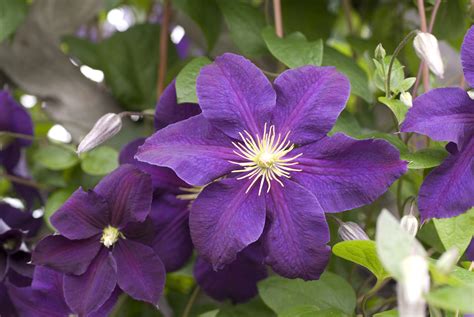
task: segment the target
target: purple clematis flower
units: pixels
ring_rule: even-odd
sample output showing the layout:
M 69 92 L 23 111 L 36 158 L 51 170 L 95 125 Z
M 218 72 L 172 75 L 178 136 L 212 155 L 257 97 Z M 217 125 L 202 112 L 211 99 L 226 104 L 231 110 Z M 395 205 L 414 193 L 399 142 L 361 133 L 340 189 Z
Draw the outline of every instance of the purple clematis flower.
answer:
M 146 301 L 156 305 L 164 287 L 165 269 L 159 257 L 150 246 L 154 233 L 152 224 L 148 217 L 152 198 L 152 184 L 149 176 L 131 165 L 123 165 L 103 179 L 93 190 L 86 192 L 80 189 L 73 193 L 63 206 L 51 216 L 51 222 L 60 234 L 46 237 L 37 245 L 32 258 L 33 263 L 46 266 L 64 273 L 64 296 L 67 304 L 74 311 L 82 315 L 95 311 L 109 299 L 116 286 L 136 299 Z
M 140 148 L 136 157 L 142 162 L 171 168 L 185 182 L 194 186 L 206 186 L 193 203 L 190 214 L 190 228 L 193 241 L 198 253 L 217 270 L 236 260 L 238 252 L 260 239 L 266 253 L 265 262 L 281 275 L 291 278 L 317 279 L 325 268 L 330 254 L 328 229 L 324 212 L 337 212 L 357 207 L 371 202 L 384 193 L 391 184 L 406 171 L 406 162 L 400 160 L 398 151 L 387 142 L 380 140 L 356 140 L 339 133 L 331 137 L 327 136 L 349 97 L 349 80 L 332 67 L 307 66 L 285 71 L 275 81 L 273 86 L 258 68 L 245 58 L 232 54 L 225 54 L 215 59 L 214 63 L 203 68 L 197 80 L 197 92 L 202 114 L 171 125 L 158 131 Z
M 416 98 L 401 128 L 402 132 L 415 132 L 426 135 L 435 140 L 451 142 L 446 146 L 451 155 L 438 167 L 433 170 L 426 178 L 420 189 L 419 196 L 419 208 L 422 219 L 451 217 L 461 214 L 474 206 L 474 102 L 462 88 L 438 88 L 430 91 Z M 461 51 L 461 55 L 464 73 L 469 85 L 474 86 L 474 28 L 471 28 L 465 36 Z
M 63 292 L 64 277 L 62 273 L 56 271 L 45 267 L 37 266 L 35 269 L 32 285 L 27 287 L 20 287 L 13 285 L 8 285 L 8 293 L 20 316 L 25 317 L 63 317 L 78 314 L 70 309 L 65 300 Z M 121 291 L 117 286 L 109 299 L 96 311 L 85 315 L 88 317 L 95 317 L 108 316 L 116 302 Z
M 23 178 L 29 178 L 28 172 L 25 165 L 24 159 L 22 156 L 22 149 L 30 145 L 32 141 L 24 138 L 2 135 L 1 132 L 8 132 L 28 136 L 33 136 L 33 123 L 29 114 L 21 105 L 16 102 L 8 92 L 4 90 L 0 90 L 0 164 L 8 174 Z M 27 209 L 31 209 L 36 200 L 41 200 L 40 195 L 37 190 L 28 186 L 17 183 L 13 184 L 15 190 L 20 197 L 25 200 Z
M 189 231 L 189 207 L 202 189 L 194 188 L 181 180 L 176 175 L 170 168 L 160 167 L 137 161 L 134 157 L 139 146 L 143 144 L 146 139 L 137 139 L 124 147 L 120 154 L 120 164 L 133 164 L 151 175 L 155 192 L 150 216 L 157 230 L 153 244 L 154 249 L 163 261 L 167 272 L 172 272 L 181 268 L 191 258 L 193 247 Z M 198 257 L 194 269 L 194 273 L 198 283 L 207 294 L 217 300 L 229 299 L 235 303 L 247 301 L 257 294 L 257 282 L 267 276 L 261 247 L 252 245 L 237 255 L 237 260 L 225 267 L 220 271 L 215 271 L 212 266 L 204 260 Z M 171 124 L 199 114 L 200 110 L 198 104 L 177 104 L 175 86 L 174 81 L 165 90 L 156 108 L 155 121 L 156 129 L 161 129 Z

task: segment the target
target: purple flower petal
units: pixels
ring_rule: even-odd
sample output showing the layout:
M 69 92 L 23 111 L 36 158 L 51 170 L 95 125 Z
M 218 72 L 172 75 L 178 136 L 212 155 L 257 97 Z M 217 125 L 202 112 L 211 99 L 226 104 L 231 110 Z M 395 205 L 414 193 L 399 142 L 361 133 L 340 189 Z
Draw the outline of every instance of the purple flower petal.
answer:
M 472 26 L 465 35 L 461 49 L 461 57 L 464 74 L 467 81 L 471 87 L 474 87 L 474 29 Z
M 20 250 L 20 251 L 10 255 L 8 259 L 8 265 L 10 270 L 11 268 L 10 272 L 14 271 L 20 275 L 31 279 L 33 277 L 34 267 L 34 266 L 29 263 L 31 259 L 31 254 Z
M 106 248 L 102 248 L 98 255 L 91 264 L 85 273 L 79 276 L 69 275 L 64 275 L 64 293 L 66 302 L 71 309 L 79 315 L 85 315 L 98 309 L 109 299 L 116 286 L 117 282 L 116 264 L 112 256 Z
M 292 178 L 308 190 L 315 196 L 325 212 L 338 212 L 358 207 L 372 202 L 384 193 L 394 181 L 407 171 L 407 163 L 400 160 L 398 151 L 386 141 L 374 139 L 366 140 L 356 140 L 338 132 L 333 137 L 326 137 L 317 142 L 309 144 L 295 150 L 296 153 L 303 153 L 298 160 L 301 172 L 293 172 Z
M 454 142 L 460 145 L 464 137 L 470 138 L 474 133 L 474 101 L 470 99 L 467 93 L 462 88 L 439 88 L 430 91 L 420 96 L 414 100 L 414 105 L 409 111 L 405 120 L 402 125 L 401 130 L 404 132 L 415 132 L 426 135 L 437 141 L 449 141 Z
M 469 261 L 474 261 L 474 238 L 473 238 L 470 243 L 465 253 L 466 257 Z
M 264 123 L 270 121 L 276 100 L 276 95 L 271 84 L 262 72 L 252 63 L 244 57 L 230 53 L 226 53 L 216 58 L 214 63 L 202 68 L 196 86 L 199 103 L 205 117 L 216 127 L 232 138 L 239 138 L 239 134 L 245 130 L 255 135 L 263 130 Z
M 7 131 L 16 133 L 29 135 L 33 135 L 33 125 L 32 120 L 27 110 L 17 103 L 6 90 L 0 92 L 0 131 Z M 26 146 L 31 144 L 31 140 L 23 139 L 18 138 L 13 142 L 21 146 Z
M 267 256 L 265 261 L 277 273 L 288 278 L 301 278 L 307 280 L 318 279 L 323 272 L 328 262 L 331 253 L 330 248 L 325 244 L 329 242 L 329 231 L 323 211 L 315 197 L 304 187 L 290 180 L 283 179 L 284 187 L 277 185 L 272 188 L 270 194 L 267 198 L 267 208 L 269 212 L 269 218 L 263 238 L 264 246 Z
M 258 186 L 254 186 L 249 192 L 245 193 L 251 181 L 231 179 L 226 179 L 213 183 L 206 187 L 193 203 L 190 215 L 190 224 L 191 236 L 199 255 L 212 264 L 215 269 L 219 269 L 235 260 L 237 253 L 252 243 L 258 240 L 263 231 L 265 220 L 265 203 L 264 196 L 258 196 Z
M 452 217 L 460 214 L 473 207 L 474 203 L 474 138 L 471 138 L 464 148 L 455 155 L 451 155 L 438 167 L 433 170 L 426 178 L 420 189 L 419 196 L 419 209 L 423 220 L 431 218 L 441 218 Z
M 122 293 L 119 287 L 116 287 L 107 301 L 97 310 L 89 314 L 88 317 L 98 317 L 109 316 L 118 300 L 119 297 Z
M 120 230 L 125 237 L 125 239 L 130 239 L 135 241 L 146 245 L 151 246 L 154 238 L 156 235 L 156 229 L 154 224 L 150 217 L 148 217 L 142 222 L 132 222 L 127 224 L 124 228 Z
M 159 257 L 152 248 L 130 240 L 121 240 L 115 247 L 112 252 L 114 258 L 117 264 L 117 272 L 118 284 L 122 290 L 137 300 L 141 300 L 146 301 L 156 306 L 163 290 L 165 279 L 165 269 Z
M 140 161 L 155 165 L 168 167 L 174 170 L 178 176 L 186 182 L 193 185 L 204 185 L 228 173 L 235 168 L 234 164 L 229 163 L 230 160 L 239 160 L 239 157 L 233 153 L 233 146 L 230 139 L 221 132 L 213 127 L 202 115 L 199 115 L 171 125 L 157 132 L 149 138 L 147 140 L 144 145 L 140 147 L 136 157 Z
M 149 213 L 152 199 L 152 186 L 150 176 L 131 165 L 122 165 L 110 174 L 103 178 L 99 184 L 93 190 L 105 198 L 106 198 L 110 209 L 110 221 L 112 225 L 122 228 L 129 222 L 140 222 L 145 220 Z
M 161 167 L 138 161 L 134 157 L 139 147 L 144 144 L 146 138 L 139 138 L 129 143 L 121 149 L 119 160 L 120 164 L 132 164 L 139 168 L 143 171 L 151 176 L 153 188 L 155 189 L 161 189 L 177 193 L 179 192 L 179 187 L 186 187 L 190 186 L 183 181 L 169 168 Z
M 177 100 L 175 84 L 175 80 L 172 81 L 163 92 L 158 103 L 156 107 L 155 116 L 155 127 L 157 131 L 171 124 L 184 120 L 201 113 L 199 105 L 191 103 L 184 103 L 178 105 Z
M 36 265 L 44 265 L 59 271 L 66 273 L 79 275 L 84 273 L 88 268 L 91 262 L 98 253 L 101 246 L 98 235 L 84 240 L 71 240 L 59 235 L 53 235 L 45 238 L 38 243 L 32 255 L 32 262 Z
M 198 256 L 194 268 L 194 275 L 199 285 L 207 295 L 219 301 L 223 301 L 229 299 L 234 303 L 241 303 L 249 300 L 258 294 L 257 282 L 267 277 L 267 271 L 263 261 L 263 256 L 262 251 L 253 244 L 248 247 L 238 254 L 235 261 L 227 265 L 221 270 L 215 271 L 210 264 Z
M 171 272 L 180 269 L 189 259 L 192 254 L 193 246 L 190 235 L 189 228 L 189 201 L 177 199 L 172 193 L 161 197 L 153 202 L 152 207 L 151 216 L 155 225 L 157 232 L 153 242 L 153 247 L 155 251 L 159 256 L 165 266 L 167 272 Z
M 44 266 L 36 266 L 34 273 L 33 281 L 31 286 L 35 289 L 47 291 L 52 293 L 56 296 L 63 296 L 63 278 L 64 274 L 58 271 L 48 268 Z
M 273 120 L 276 126 L 278 132 L 284 135 L 291 130 L 290 138 L 293 143 L 304 144 L 315 141 L 325 136 L 331 129 L 335 123 L 338 116 L 344 108 L 350 93 L 350 84 L 347 78 L 343 75 L 336 71 L 335 67 L 318 67 L 309 65 L 298 68 L 285 71 L 276 79 L 274 83 L 277 94 L 277 104 Z
M 86 192 L 80 187 L 67 200 L 52 216 L 50 220 L 53 226 L 63 235 L 69 239 L 85 239 L 101 233 L 103 229 L 108 225 L 108 221 L 109 207 L 106 200 L 95 192 L 91 191 Z

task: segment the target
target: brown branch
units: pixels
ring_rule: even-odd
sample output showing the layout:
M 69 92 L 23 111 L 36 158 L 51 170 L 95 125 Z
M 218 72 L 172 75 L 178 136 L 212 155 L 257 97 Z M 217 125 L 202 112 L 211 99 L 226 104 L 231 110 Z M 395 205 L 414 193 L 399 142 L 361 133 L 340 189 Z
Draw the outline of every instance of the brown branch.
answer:
M 5 173 L 0 173 L 0 178 L 2 177 L 14 183 L 24 185 L 38 189 L 46 189 L 50 188 L 46 185 L 43 185 L 35 182 L 35 181 L 27 179 L 13 175 Z
M 343 0 L 342 5 L 343 5 L 343 9 L 349 32 L 350 35 L 353 35 L 354 31 L 352 18 L 351 13 L 351 5 L 350 0 Z
M 420 19 L 420 27 L 422 32 L 427 32 L 427 24 L 425 11 L 424 4 L 424 0 L 417 0 L 418 6 L 418 11 Z M 422 75 L 424 90 L 426 93 L 429 89 L 429 71 L 428 66 L 427 64 L 423 62 L 422 65 Z
M 275 21 L 275 25 L 276 35 L 281 38 L 283 37 L 283 23 L 282 18 L 281 1 L 279 0 L 273 0 L 274 16 Z
M 171 12 L 171 4 L 170 0 L 164 0 L 164 8 L 163 19 L 160 32 L 160 39 L 159 58 L 158 69 L 157 92 L 157 101 L 164 89 L 165 79 L 166 74 L 167 70 L 168 47 L 169 29 L 169 24 Z

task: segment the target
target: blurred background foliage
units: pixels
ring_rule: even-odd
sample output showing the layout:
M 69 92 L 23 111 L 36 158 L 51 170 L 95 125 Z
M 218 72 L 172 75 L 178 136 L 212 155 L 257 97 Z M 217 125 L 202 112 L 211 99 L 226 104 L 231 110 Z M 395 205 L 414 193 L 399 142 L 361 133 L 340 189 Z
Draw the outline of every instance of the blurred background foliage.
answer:
M 121 146 L 139 136 L 149 136 L 153 131 L 153 122 L 146 116 L 135 116 L 117 137 L 91 152 L 76 156 L 75 146 L 103 112 L 153 111 L 160 93 L 158 76 L 160 63 L 166 63 L 165 85 L 177 77 L 177 93 L 179 102 L 196 102 L 195 80 L 200 68 L 224 52 L 236 52 L 252 60 L 273 80 L 283 69 L 308 64 L 334 66 L 350 78 L 352 88 L 349 102 L 332 132 L 342 131 L 356 138 L 376 137 L 386 139 L 399 149 L 403 158 L 410 161 L 410 171 L 393 185 L 388 193 L 371 205 L 337 215 L 341 219 L 362 224 L 371 238 L 375 233 L 375 221 L 382 206 L 390 206 L 401 215 L 409 208 L 410 198 L 415 197 L 425 175 L 442 161 L 447 154 L 442 143 L 432 141 L 424 151 L 415 150 L 426 139 L 414 137 L 407 143 L 401 141 L 396 133 L 407 108 L 397 100 L 384 99 L 383 71 L 388 65 L 388 58 L 374 62 L 374 49 L 381 42 L 389 57 L 406 34 L 420 26 L 415 0 L 281 0 L 285 38 L 275 37 L 272 2 L 267 0 L 174 0 L 170 2 L 171 12 L 166 41 L 167 59 L 160 58 L 160 36 L 165 8 L 163 0 L 123 0 L 83 1 L 84 11 L 77 11 L 77 2 L 54 0 L 0 0 L 0 86 L 10 89 L 18 101 L 29 110 L 35 125 L 35 142 L 26 152 L 31 175 L 30 185 L 40 188 L 46 205 L 36 207 L 47 219 L 69 196 L 77 187 L 91 188 L 105 175 L 118 166 L 118 156 Z M 350 316 L 356 305 L 356 296 L 367 291 L 370 273 L 341 258 L 333 256 L 328 273 L 320 280 L 303 285 L 274 276 L 259 284 L 260 296 L 248 303 L 236 306 L 226 303 L 218 303 L 201 294 L 192 308 L 191 316 Z M 431 87 L 463 85 L 459 51 L 464 34 L 472 21 L 474 10 L 469 0 L 442 0 L 432 33 L 439 39 L 446 68 L 445 79 L 430 78 Z M 166 287 L 167 303 L 162 306 L 163 311 L 172 309 L 177 317 L 181 315 L 190 299 L 195 284 L 190 263 L 185 269 L 168 275 Z M 392 92 L 395 96 L 410 89 L 417 74 L 420 61 L 409 44 L 399 55 L 392 76 Z M 152 307 L 123 296 L 113 316 L 156 316 L 160 314 Z M 419 237 L 434 254 L 439 254 L 449 247 L 437 231 L 432 221 L 422 227 Z M 63 96 L 75 92 L 77 82 L 63 75 L 62 68 L 69 69 L 91 88 L 80 92 L 82 108 Z M 40 22 L 42 39 L 51 38 L 38 44 L 26 41 L 21 49 L 23 55 L 10 53 L 27 34 L 35 34 L 33 19 L 44 19 Z M 15 195 L 11 185 L 12 181 L 3 171 L 0 175 L 0 196 L 14 201 Z M 58 52 L 67 60 L 66 64 L 53 65 L 57 59 L 41 59 L 38 49 Z M 40 65 L 29 73 L 11 61 L 21 64 L 30 61 Z M 334 245 L 338 241 L 336 221 L 329 217 Z M 92 97 L 103 95 L 112 100 L 108 108 Z M 381 298 L 375 296 L 368 303 L 369 307 L 380 307 Z M 436 1 L 428 0 L 425 4 L 428 19 Z M 65 84 L 57 89 L 42 89 L 59 81 Z M 286 304 L 296 306 L 296 311 L 282 313 Z M 59 109 L 65 109 L 68 115 L 57 116 Z M 463 236 L 455 242 L 462 244 L 469 237 Z M 41 73 L 44 68 L 51 68 L 51 73 Z M 455 230 L 455 222 L 446 225 Z

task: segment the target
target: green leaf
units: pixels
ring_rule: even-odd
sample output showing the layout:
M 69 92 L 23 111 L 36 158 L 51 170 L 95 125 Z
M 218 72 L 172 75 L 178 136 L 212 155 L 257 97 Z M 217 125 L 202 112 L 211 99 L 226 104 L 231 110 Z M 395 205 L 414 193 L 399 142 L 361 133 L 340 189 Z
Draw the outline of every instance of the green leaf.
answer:
M 408 108 L 404 103 L 397 99 L 392 99 L 384 97 L 380 97 L 379 96 L 378 101 L 386 105 L 392 111 L 396 118 L 398 123 L 399 124 L 404 121 Z
M 390 91 L 394 93 L 395 95 L 402 91 L 407 90 L 402 88 L 407 86 L 413 80 L 406 82 L 404 73 L 403 66 L 396 58 L 392 67 L 390 78 L 391 76 L 390 85 Z M 392 56 L 386 56 L 382 63 L 374 59 L 373 61 L 376 67 L 376 70 L 374 76 L 374 83 L 377 88 L 384 92 L 386 91 L 385 83 L 388 73 L 389 66 Z
M 50 195 L 49 196 L 46 202 L 45 207 L 44 219 L 46 219 L 46 222 L 51 229 L 55 230 L 55 229 L 50 222 L 50 218 L 54 213 L 57 209 L 58 210 L 71 195 L 73 191 L 74 190 L 68 189 L 62 189 L 54 192 Z
M 26 15 L 28 7 L 26 0 L 0 0 L 0 43 L 4 41 L 8 37 L 15 32 L 17 28 L 23 21 Z
M 220 33 L 222 20 L 219 9 L 215 1 L 211 0 L 173 0 L 173 4 L 178 8 L 185 12 L 200 28 L 206 38 L 208 51 L 211 51 Z
M 394 310 L 390 310 L 382 312 L 375 314 L 374 313 L 374 317 L 398 317 L 399 315 L 397 310 L 393 309 Z
M 474 313 L 474 287 L 468 286 L 462 286 L 458 287 L 450 286 L 446 286 L 432 291 L 426 295 L 427 302 L 431 305 L 443 309 L 454 311 L 458 310 L 462 313 Z
M 313 306 L 299 306 L 290 308 L 283 313 L 278 315 L 278 317 L 346 317 L 351 316 L 334 308 L 321 310 L 317 307 Z
M 160 31 L 159 26 L 155 24 L 141 24 L 132 27 L 125 31 L 116 33 L 109 38 L 98 43 L 93 43 L 83 40 L 73 40 L 69 37 L 66 41 L 69 47 L 70 53 L 79 58 L 81 62 L 104 72 L 105 80 L 113 94 L 125 109 L 138 111 L 154 107 L 156 102 L 156 87 L 159 44 L 158 40 Z M 178 60 L 175 46 L 169 41 L 168 64 L 172 65 Z
M 335 308 L 340 310 L 347 314 L 351 315 L 355 309 L 356 303 L 355 293 L 351 286 L 342 278 L 330 272 L 325 272 L 318 281 L 305 281 L 298 279 L 289 280 L 275 275 L 258 283 L 259 292 L 264 302 L 274 311 L 278 314 L 284 313 L 289 307 L 304 306 L 312 306 L 323 310 L 328 309 Z
M 206 57 L 197 57 L 192 60 L 181 70 L 176 79 L 176 87 L 177 99 L 178 103 L 198 103 L 198 99 L 196 93 L 196 80 L 201 68 L 206 65 L 210 64 L 212 62 Z
M 84 154 L 81 163 L 81 167 L 84 172 L 90 175 L 97 176 L 105 175 L 109 173 L 118 167 L 118 152 L 114 149 L 110 147 L 106 146 L 102 146 Z
M 205 313 L 199 315 L 198 317 L 216 317 L 219 312 L 219 310 L 218 309 L 214 309 L 216 310 L 209 311 Z
M 337 243 L 332 249 L 333 253 L 340 257 L 353 262 L 362 266 L 366 268 L 374 274 L 379 281 L 381 281 L 390 277 L 390 274 L 383 268 L 382 264 L 378 258 L 376 249 L 376 245 L 374 241 L 368 240 L 354 240 L 352 241 L 345 241 Z
M 256 298 L 248 302 L 237 305 L 227 305 L 223 306 L 217 314 L 216 317 L 252 317 L 256 316 L 263 317 L 275 317 L 275 314 L 264 304 L 260 298 Z
M 54 170 L 64 170 L 69 168 L 75 165 L 79 162 L 79 159 L 75 152 L 73 148 L 69 149 L 64 146 L 54 145 L 48 145 L 38 149 L 34 154 L 33 159 L 43 166 L 49 169 Z
M 323 55 L 323 43 L 321 39 L 317 40 L 313 42 L 309 42 L 303 34 L 298 32 L 290 34 L 284 38 L 280 38 L 275 34 L 275 30 L 271 27 L 267 27 L 262 32 L 263 39 L 272 55 L 284 64 L 290 68 L 294 68 L 306 65 L 312 65 L 321 66 Z
M 376 247 L 379 258 L 385 268 L 391 275 L 397 279 L 401 279 L 401 271 L 400 264 L 406 257 L 413 254 L 417 254 L 422 256 L 426 256 L 426 252 L 420 243 L 413 237 L 401 228 L 399 222 L 388 210 L 383 209 L 377 220 L 376 231 Z
M 450 249 L 451 247 L 455 247 L 459 249 L 459 254 L 463 254 L 467 248 L 474 234 L 474 207 L 467 212 L 455 217 L 442 219 L 433 219 L 433 221 L 439 237 L 442 243 L 446 250 Z
M 261 35 L 261 31 L 266 24 L 262 11 L 248 3 L 243 1 L 237 0 L 230 1 L 226 0 L 217 0 L 217 1 L 229 30 L 234 43 L 244 55 L 256 57 L 261 55 L 267 52 L 265 44 Z
M 429 149 L 423 149 L 413 153 L 406 152 L 401 154 L 401 159 L 409 162 L 408 168 L 412 169 L 425 169 L 434 167 L 440 165 L 444 160 L 448 154 L 444 149 L 428 148 Z
M 413 85 L 416 81 L 416 78 L 414 77 L 408 77 L 410 78 L 406 78 L 400 83 L 399 88 L 400 92 L 405 92 L 409 90 Z
M 349 79 L 351 84 L 351 92 L 356 95 L 362 98 L 368 102 L 372 102 L 373 96 L 369 88 L 368 83 L 368 78 L 366 73 L 357 64 L 353 59 L 328 46 L 327 45 L 324 49 L 323 61 L 321 65 L 328 66 L 335 66 L 337 69 L 339 71 L 346 75 Z

